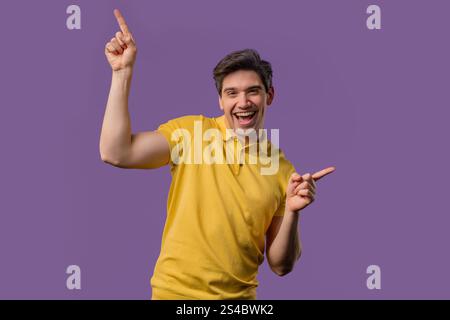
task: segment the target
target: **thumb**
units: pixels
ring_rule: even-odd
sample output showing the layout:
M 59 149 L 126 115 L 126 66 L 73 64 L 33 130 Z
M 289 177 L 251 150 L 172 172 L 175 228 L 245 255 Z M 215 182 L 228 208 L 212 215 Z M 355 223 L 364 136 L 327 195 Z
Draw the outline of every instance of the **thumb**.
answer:
M 289 194 L 293 194 L 295 189 L 303 180 L 302 176 L 296 172 L 294 172 L 290 177 L 287 188 L 286 193 Z

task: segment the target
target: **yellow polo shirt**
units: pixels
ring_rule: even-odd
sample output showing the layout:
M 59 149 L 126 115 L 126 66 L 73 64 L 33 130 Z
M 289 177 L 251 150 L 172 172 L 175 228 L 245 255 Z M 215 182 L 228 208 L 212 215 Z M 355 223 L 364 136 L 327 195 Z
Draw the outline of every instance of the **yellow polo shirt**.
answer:
M 220 163 L 207 163 L 196 159 L 192 151 L 190 161 L 181 162 L 175 157 L 171 157 L 170 163 L 172 179 L 167 202 L 167 217 L 162 237 L 161 250 L 151 279 L 152 299 L 256 299 L 257 276 L 258 268 L 264 259 L 265 235 L 273 216 L 284 214 L 285 196 L 288 179 L 295 169 L 279 149 L 279 161 L 278 170 L 273 174 L 261 174 L 262 169 L 271 166 L 265 162 L 250 163 L 238 155 L 249 156 L 250 146 L 242 147 L 240 140 L 227 134 L 224 116 L 213 118 L 197 115 L 181 117 L 171 120 L 159 126 L 158 131 L 169 141 L 171 152 L 177 150 L 176 155 L 188 154 L 186 145 L 181 143 L 186 137 L 172 140 L 174 131 L 188 133 L 204 150 L 213 140 L 206 141 L 199 135 L 193 133 L 201 127 L 203 133 L 209 129 L 218 129 L 222 137 L 224 162 Z M 232 160 L 226 156 L 229 147 L 236 147 Z M 266 154 L 261 148 L 261 154 L 271 155 L 273 146 L 269 142 Z M 243 153 L 238 151 L 244 149 Z

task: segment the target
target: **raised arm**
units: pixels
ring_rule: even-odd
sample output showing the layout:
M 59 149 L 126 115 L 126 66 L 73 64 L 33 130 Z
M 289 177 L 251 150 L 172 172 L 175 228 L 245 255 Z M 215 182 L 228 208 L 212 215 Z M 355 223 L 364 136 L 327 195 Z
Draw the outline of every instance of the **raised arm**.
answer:
M 141 132 L 136 134 L 132 134 L 130 119 L 128 108 L 128 100 L 133 72 L 133 69 L 137 53 L 137 48 L 135 40 L 130 31 L 121 13 L 116 9 L 114 13 L 121 31 L 116 32 L 115 37 L 108 42 L 105 47 L 105 55 L 112 69 L 112 78 L 110 90 L 103 121 L 100 138 L 100 154 L 103 161 L 114 166 L 125 168 L 148 169 L 161 167 L 169 162 L 170 152 L 169 145 L 164 136 L 156 131 Z

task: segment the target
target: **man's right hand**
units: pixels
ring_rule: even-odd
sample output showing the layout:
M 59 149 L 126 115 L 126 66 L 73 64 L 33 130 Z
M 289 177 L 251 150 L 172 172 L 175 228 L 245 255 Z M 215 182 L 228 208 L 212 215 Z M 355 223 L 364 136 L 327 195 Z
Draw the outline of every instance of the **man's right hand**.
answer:
M 135 40 L 129 30 L 124 18 L 118 9 L 114 9 L 114 14 L 120 27 L 121 31 L 116 32 L 115 36 L 106 44 L 105 49 L 105 54 L 110 65 L 113 71 L 117 71 L 125 69 L 132 69 L 136 59 L 137 51 Z

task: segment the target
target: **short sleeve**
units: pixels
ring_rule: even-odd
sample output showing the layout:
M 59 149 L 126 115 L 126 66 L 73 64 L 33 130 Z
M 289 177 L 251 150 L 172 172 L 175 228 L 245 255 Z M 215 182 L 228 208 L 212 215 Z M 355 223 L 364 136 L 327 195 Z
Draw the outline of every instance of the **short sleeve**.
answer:
M 281 196 L 280 203 L 274 215 L 275 216 L 283 216 L 285 211 L 286 193 L 288 183 L 291 175 L 296 172 L 296 170 L 292 163 L 285 158 L 284 154 L 280 151 L 280 167 L 278 179 L 279 183 L 279 187 L 281 191 Z
M 177 135 L 175 134 L 177 130 L 184 130 L 190 134 L 188 135 L 193 135 L 194 126 L 195 122 L 204 120 L 202 115 L 189 115 L 185 116 L 169 120 L 169 121 L 162 124 L 157 128 L 157 131 L 164 136 L 168 143 L 169 143 L 171 155 L 172 155 L 172 149 L 176 146 L 178 142 Z M 172 156 L 171 156 L 170 163 L 173 165 Z
M 172 119 L 174 120 L 169 120 L 169 121 L 160 125 L 157 129 L 157 131 L 163 135 L 169 144 L 170 145 L 170 149 L 171 151 L 176 143 L 176 141 L 172 140 L 172 134 L 176 129 L 180 128 L 180 124 L 178 119 Z

